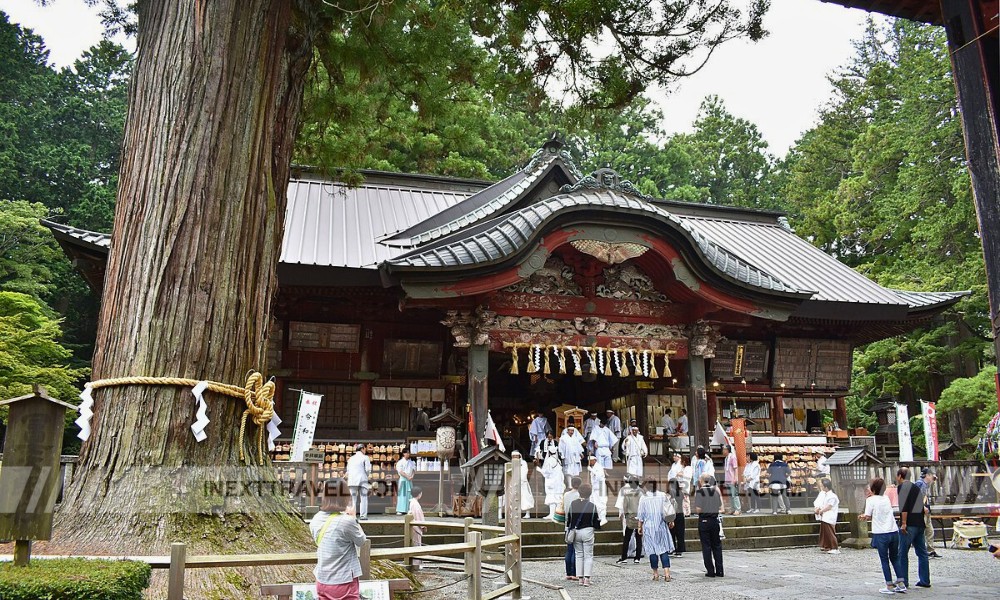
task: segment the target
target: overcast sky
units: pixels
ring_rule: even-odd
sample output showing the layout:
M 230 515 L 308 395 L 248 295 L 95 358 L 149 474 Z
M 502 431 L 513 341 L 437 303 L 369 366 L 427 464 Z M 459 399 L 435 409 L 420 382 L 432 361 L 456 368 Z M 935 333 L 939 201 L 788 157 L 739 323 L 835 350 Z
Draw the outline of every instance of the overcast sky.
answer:
M 722 97 L 729 111 L 756 124 L 769 144 L 771 152 L 780 156 L 815 122 L 818 108 L 829 98 L 831 89 L 826 77 L 853 54 L 852 41 L 861 35 L 867 13 L 814 0 L 772 0 L 772 6 L 764 22 L 771 35 L 758 43 L 733 41 L 719 49 L 705 68 L 696 75 L 686 79 L 668 95 L 656 90 L 652 95 L 665 114 L 664 128 L 670 133 L 689 130 L 702 100 L 706 95 L 716 94 Z M 32 29 L 44 38 L 53 63 L 59 66 L 70 65 L 86 49 L 100 40 L 104 31 L 95 8 L 88 8 L 82 0 L 56 0 L 43 8 L 31 0 L 0 0 L 0 9 L 9 14 L 12 21 Z

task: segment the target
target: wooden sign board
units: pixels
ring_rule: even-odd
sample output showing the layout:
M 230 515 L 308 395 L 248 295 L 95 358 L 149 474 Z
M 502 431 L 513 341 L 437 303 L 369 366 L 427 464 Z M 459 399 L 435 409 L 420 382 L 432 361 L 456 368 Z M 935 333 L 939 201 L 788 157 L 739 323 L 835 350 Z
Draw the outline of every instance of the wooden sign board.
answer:
M 636 381 L 636 389 L 646 390 L 650 390 L 655 389 L 655 384 L 651 381 L 643 381 L 639 380 L 641 381 Z
M 60 490 L 60 465 L 65 411 L 76 407 L 48 397 L 39 385 L 34 394 L 0 403 L 9 406 L 8 428 L 4 445 L 3 467 L 0 471 L 0 540 L 51 540 L 52 521 L 55 502 Z
M 310 450 L 303 453 L 303 461 L 313 463 L 320 463 L 324 462 L 325 452 L 321 450 Z

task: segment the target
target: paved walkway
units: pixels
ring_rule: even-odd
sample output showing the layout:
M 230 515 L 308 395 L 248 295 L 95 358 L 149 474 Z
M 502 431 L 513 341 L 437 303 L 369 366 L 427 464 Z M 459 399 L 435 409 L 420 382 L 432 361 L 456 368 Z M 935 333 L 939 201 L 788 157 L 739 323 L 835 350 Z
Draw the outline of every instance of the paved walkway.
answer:
M 600 599 L 672 597 L 709 598 L 716 600 L 829 598 L 834 599 L 869 599 L 884 596 L 878 592 L 882 578 L 877 555 L 874 550 L 843 549 L 840 555 L 826 555 L 814 548 L 803 549 L 754 551 L 724 551 L 726 577 L 722 579 L 705 578 L 701 554 L 688 553 L 672 562 L 672 582 L 651 582 L 649 564 L 619 566 L 614 564 L 615 557 L 601 556 L 595 561 L 593 585 L 587 588 L 565 581 L 562 560 L 531 560 L 524 562 L 523 577 L 549 583 L 566 584 L 566 590 L 573 599 Z M 931 589 L 913 588 L 904 598 L 923 600 L 938 599 L 995 599 L 1000 597 L 1000 562 L 983 551 L 942 550 L 943 558 L 931 560 Z M 426 570 L 421 576 L 430 588 L 458 578 L 459 574 Z M 558 599 L 558 592 L 527 583 L 524 593 L 534 599 Z M 434 598 L 465 598 L 464 583 L 427 594 Z M 503 584 L 500 578 L 491 580 L 483 577 L 484 591 Z M 911 556 L 911 584 L 916 583 L 916 559 Z

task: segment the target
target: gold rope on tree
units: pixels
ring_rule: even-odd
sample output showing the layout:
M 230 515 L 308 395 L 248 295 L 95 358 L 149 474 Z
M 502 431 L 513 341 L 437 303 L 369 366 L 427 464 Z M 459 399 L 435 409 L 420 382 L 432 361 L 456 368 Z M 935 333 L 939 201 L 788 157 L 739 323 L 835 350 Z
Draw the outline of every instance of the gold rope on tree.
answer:
M 252 370 L 248 372 L 246 383 L 244 387 L 210 381 L 205 381 L 205 389 L 224 395 L 245 400 L 247 407 L 241 420 L 240 433 L 240 459 L 245 460 L 244 452 L 245 426 L 248 417 L 252 417 L 254 423 L 259 426 L 258 435 L 259 465 L 264 465 L 264 431 L 274 414 L 273 398 L 275 386 L 272 379 L 263 384 L 263 375 L 256 371 Z M 187 378 L 134 376 L 104 379 L 90 382 L 85 386 L 93 390 L 102 388 L 132 385 L 149 386 L 159 385 L 168 386 L 196 387 L 203 381 Z
M 258 425 L 258 433 L 257 437 L 259 456 L 259 464 L 263 466 L 264 446 L 264 429 L 273 416 L 273 398 L 275 386 L 273 379 L 263 383 L 263 376 L 255 371 L 249 371 L 244 391 L 244 396 L 247 407 L 242 416 L 240 430 L 240 459 L 244 461 L 243 443 L 247 418 L 251 417 L 254 423 Z

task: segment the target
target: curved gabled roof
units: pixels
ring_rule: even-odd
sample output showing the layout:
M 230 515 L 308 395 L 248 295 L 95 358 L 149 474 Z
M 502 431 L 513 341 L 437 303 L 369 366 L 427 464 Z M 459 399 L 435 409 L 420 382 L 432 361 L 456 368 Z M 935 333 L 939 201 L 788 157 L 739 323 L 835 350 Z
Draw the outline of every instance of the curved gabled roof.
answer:
M 411 248 L 439 239 L 488 219 L 513 205 L 558 166 L 571 176 L 579 179 L 580 175 L 561 142 L 552 140 L 539 149 L 525 167 L 509 177 L 426 219 L 399 233 L 379 240 L 381 244 L 394 247 Z
M 585 211 L 605 213 L 607 219 L 629 214 L 649 217 L 681 234 L 717 274 L 742 285 L 768 292 L 809 298 L 815 291 L 790 285 L 718 244 L 676 215 L 644 199 L 612 189 L 584 189 L 554 196 L 506 214 L 480 225 L 387 261 L 382 268 L 389 272 L 412 270 L 458 270 L 500 263 L 524 251 L 536 242 L 546 225 L 558 217 Z

